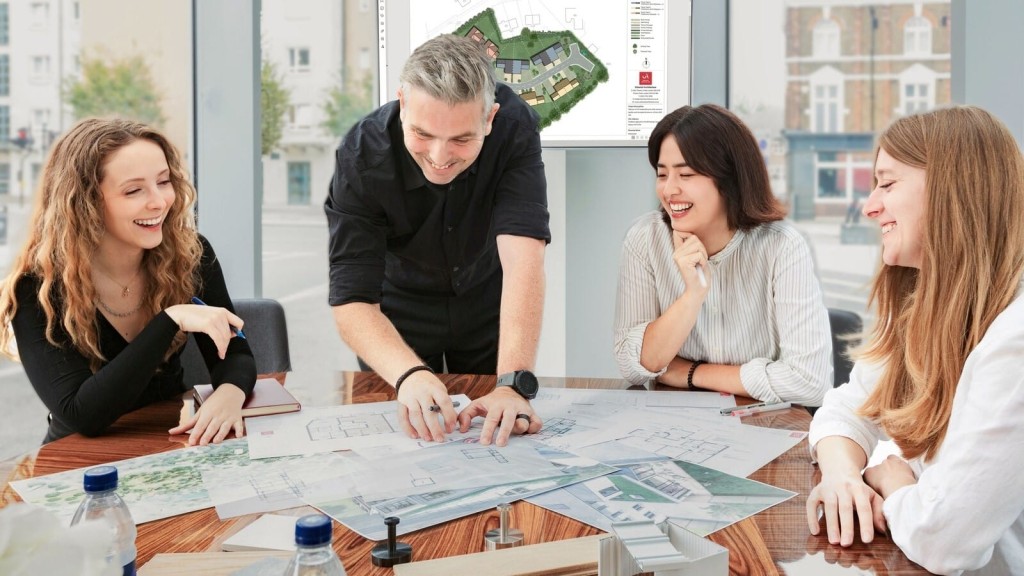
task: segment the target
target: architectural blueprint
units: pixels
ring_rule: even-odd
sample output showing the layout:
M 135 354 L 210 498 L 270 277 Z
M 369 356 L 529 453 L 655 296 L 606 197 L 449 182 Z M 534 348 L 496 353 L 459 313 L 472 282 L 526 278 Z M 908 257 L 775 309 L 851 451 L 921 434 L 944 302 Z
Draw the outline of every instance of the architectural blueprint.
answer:
M 305 407 L 298 412 L 247 419 L 246 423 L 250 457 L 254 459 L 295 455 L 322 453 L 386 445 L 392 447 L 392 452 L 415 450 L 421 447 L 416 441 L 408 438 L 402 431 L 398 422 L 396 401 L 363 404 L 317 407 Z M 451 396 L 453 401 L 458 401 L 461 407 L 466 407 L 470 401 L 466 395 Z
M 740 423 L 738 418 L 721 419 L 719 412 L 720 408 L 735 406 L 734 396 L 710 392 L 700 392 L 686 393 L 637 390 L 543 388 L 532 402 L 534 408 L 544 421 L 544 427 L 532 438 L 560 449 L 571 449 L 575 446 L 587 446 L 582 440 L 586 433 L 596 433 L 616 424 L 622 420 L 620 413 L 631 411 L 634 417 L 637 410 L 662 410 L 676 418 L 697 419 L 718 425 L 734 425 Z M 689 397 L 682 400 L 672 397 Z
M 353 473 L 354 494 L 369 500 L 379 500 L 435 492 L 487 487 L 497 483 L 508 484 L 563 475 L 561 469 L 548 458 L 539 445 L 526 437 L 513 438 L 506 446 L 482 445 L 476 441 L 452 442 L 405 454 L 401 457 L 373 461 L 373 466 Z
M 306 503 L 319 509 L 368 539 L 383 540 L 388 536 L 383 519 L 388 516 L 400 516 L 401 522 L 398 526 L 398 534 L 404 534 L 494 507 L 500 502 L 509 502 L 614 472 L 616 468 L 533 443 L 538 456 L 550 462 L 558 470 L 557 474 L 526 481 L 495 484 L 494 478 L 484 487 L 455 490 L 443 490 L 387 499 L 372 500 L 344 495 L 345 486 L 329 481 L 318 484 L 303 497 Z M 449 448 L 445 446 L 430 449 Z
M 707 415 L 703 417 L 678 417 L 656 412 L 635 410 L 617 412 L 614 419 L 598 431 L 579 434 L 563 438 L 563 448 L 612 465 L 620 465 L 658 459 L 671 459 L 688 461 L 738 476 L 746 477 L 800 442 L 807 433 L 738 424 L 733 417 Z
M 328 453 L 307 457 L 293 457 L 250 460 L 248 466 L 206 468 L 201 471 L 203 483 L 221 520 L 247 514 L 268 512 L 303 506 L 302 496 L 309 486 L 326 479 L 347 477 L 367 464 L 357 456 L 350 453 Z
M 529 498 L 529 502 L 610 532 L 612 522 L 643 520 L 658 522 L 668 518 L 697 535 L 704 536 L 793 497 L 795 493 L 687 462 L 666 460 L 626 466 L 618 473 L 593 479 L 557 490 Z

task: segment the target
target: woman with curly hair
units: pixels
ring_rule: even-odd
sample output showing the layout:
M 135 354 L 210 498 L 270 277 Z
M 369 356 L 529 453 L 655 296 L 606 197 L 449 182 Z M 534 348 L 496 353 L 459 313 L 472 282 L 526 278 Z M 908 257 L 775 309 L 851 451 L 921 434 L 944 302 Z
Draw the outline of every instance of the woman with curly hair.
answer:
M 52 413 L 45 443 L 75 432 L 90 436 L 100 435 L 122 415 L 153 402 L 180 397 L 184 389 L 180 355 L 188 332 L 193 332 L 209 368 L 216 391 L 193 417 L 168 431 L 174 435 L 191 430 L 190 445 L 221 441 L 232 429 L 240 437 L 244 432 L 241 408 L 256 379 L 255 363 L 246 340 L 232 336 L 244 323 L 234 313 L 221 269 L 210 244 L 197 233 L 192 210 L 196 195 L 177 151 L 162 134 L 143 124 L 124 120 L 88 119 L 76 124 L 56 142 L 45 165 L 26 241 L 0 291 L 0 324 L 11 328 L 0 332 L 0 350 L 21 361 L 38 396 Z M 193 295 L 210 305 L 189 304 Z
M 885 531 L 910 559 L 938 574 L 1024 574 L 1024 485 L 1017 476 L 1024 463 L 1024 370 L 1024 161 L 1019 146 L 1006 127 L 990 114 L 976 107 L 956 107 L 900 118 L 881 134 L 875 160 L 876 184 L 862 211 L 881 227 L 883 264 L 874 281 L 870 299 L 878 318 L 846 384 L 829 392 L 811 424 L 809 443 L 821 469 L 821 481 L 809 494 L 807 510 L 810 533 L 818 535 L 822 516 L 830 544 L 851 546 L 859 529 L 861 541 L 870 543 L 876 530 Z M 864 470 L 879 438 L 891 437 L 901 453 Z

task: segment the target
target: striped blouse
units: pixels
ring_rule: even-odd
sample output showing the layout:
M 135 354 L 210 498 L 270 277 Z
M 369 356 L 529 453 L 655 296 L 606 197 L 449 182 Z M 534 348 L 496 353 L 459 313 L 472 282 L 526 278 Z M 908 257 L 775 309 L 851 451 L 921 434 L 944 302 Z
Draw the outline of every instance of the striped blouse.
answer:
M 803 236 L 789 222 L 779 221 L 761 225 L 749 231 L 738 230 L 724 249 L 709 258 L 711 286 L 691 332 L 678 353 L 679 357 L 716 364 L 739 365 L 741 382 L 751 397 L 766 401 L 788 401 L 817 407 L 832 383 L 831 341 L 828 315 L 815 273 L 811 252 Z M 652 373 L 639 364 L 645 329 L 685 291 L 685 285 L 672 256 L 674 249 L 670 231 L 657 211 L 639 217 L 627 233 L 621 258 L 614 331 L 616 359 L 623 377 L 638 385 L 660 376 L 666 369 Z

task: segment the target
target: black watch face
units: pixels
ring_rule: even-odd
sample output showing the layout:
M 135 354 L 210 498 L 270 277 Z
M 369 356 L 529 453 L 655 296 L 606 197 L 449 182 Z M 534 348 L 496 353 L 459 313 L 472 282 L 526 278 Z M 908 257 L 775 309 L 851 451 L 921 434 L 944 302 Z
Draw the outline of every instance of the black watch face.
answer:
M 533 399 L 539 390 L 539 384 L 537 378 L 532 372 L 526 371 L 521 371 L 516 373 L 515 387 L 519 393 L 528 399 Z

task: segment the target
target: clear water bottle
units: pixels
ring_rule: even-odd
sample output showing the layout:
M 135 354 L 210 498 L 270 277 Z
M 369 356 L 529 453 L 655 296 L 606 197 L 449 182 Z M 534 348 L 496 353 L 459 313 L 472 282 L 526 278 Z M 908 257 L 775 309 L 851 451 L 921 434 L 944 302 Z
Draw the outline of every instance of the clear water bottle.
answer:
M 83 486 L 86 494 L 71 522 L 72 526 L 88 520 L 97 520 L 106 523 L 116 536 L 112 549 L 107 553 L 108 565 L 115 563 L 123 568 L 123 576 L 136 576 L 136 527 L 127 506 L 117 492 L 118 480 L 117 468 L 110 466 L 101 466 L 87 470 L 84 475 Z
M 285 576 L 345 576 L 346 572 L 340 560 L 332 548 L 332 523 L 329 517 L 319 514 L 314 514 L 301 517 L 296 521 L 295 534 L 296 552 L 285 571 Z

